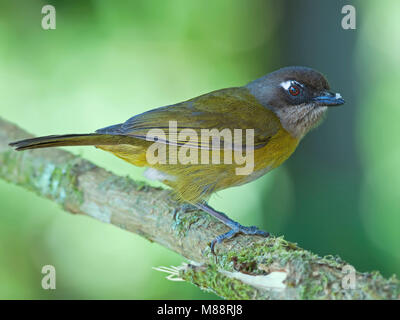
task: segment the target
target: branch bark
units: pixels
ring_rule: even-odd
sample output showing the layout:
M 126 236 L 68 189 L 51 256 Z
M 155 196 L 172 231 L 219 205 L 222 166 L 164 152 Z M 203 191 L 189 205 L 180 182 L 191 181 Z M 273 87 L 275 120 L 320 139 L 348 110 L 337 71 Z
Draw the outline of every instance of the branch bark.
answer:
M 171 198 L 168 190 L 151 187 L 141 182 L 137 182 L 125 177 L 119 177 L 81 158 L 61 149 L 50 149 L 16 152 L 7 145 L 10 141 L 33 137 L 16 126 L 0 118 L 0 178 L 23 187 L 60 204 L 65 211 L 76 214 L 84 214 L 142 236 L 180 254 L 191 262 L 174 269 L 167 269 L 172 278 L 186 280 L 206 290 L 210 290 L 227 299 L 400 299 L 400 281 L 394 276 L 386 280 L 378 272 L 364 273 L 357 272 L 351 273 L 352 267 L 338 257 L 334 256 L 320 257 L 289 242 L 280 237 L 261 238 L 256 236 L 247 236 L 241 235 L 216 247 L 217 256 L 212 255 L 209 248 L 210 241 L 217 235 L 227 231 L 225 226 L 203 212 L 197 211 L 183 213 L 181 207 Z

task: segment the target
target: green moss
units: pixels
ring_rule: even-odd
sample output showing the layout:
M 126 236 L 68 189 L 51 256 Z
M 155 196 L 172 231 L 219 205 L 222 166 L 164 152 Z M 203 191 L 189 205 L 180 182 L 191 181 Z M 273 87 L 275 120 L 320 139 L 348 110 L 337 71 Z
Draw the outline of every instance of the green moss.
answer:
M 276 263 L 283 267 L 288 263 L 289 259 L 303 255 L 305 251 L 302 250 L 292 243 L 287 242 L 283 237 L 278 237 L 276 238 L 272 236 L 261 242 L 255 242 L 251 245 L 239 251 L 232 251 L 218 257 L 218 266 L 224 269 L 240 271 L 252 274 L 265 274 L 265 271 L 258 268 L 259 263 L 266 266 Z M 212 256 L 210 262 L 213 261 Z
M 176 233 L 179 237 L 183 237 L 187 235 L 188 230 L 190 229 L 191 225 L 199 221 L 199 219 L 207 219 L 205 215 L 197 210 L 192 212 L 186 212 L 184 208 L 180 207 L 178 207 L 174 213 L 175 214 L 175 218 L 173 224 L 172 223 L 172 228 Z
M 237 271 L 249 274 L 269 274 L 268 269 L 280 267 L 284 268 L 291 266 L 285 283 L 288 288 L 295 288 L 297 299 L 321 299 L 378 298 L 386 297 L 395 298 L 399 296 L 398 280 L 394 277 L 386 286 L 382 286 L 382 281 L 387 281 L 378 273 L 374 272 L 360 278 L 361 274 L 357 273 L 357 289 L 343 289 L 342 284 L 343 275 L 342 269 L 346 263 L 337 256 L 330 256 L 320 257 L 287 241 L 283 237 L 271 238 L 255 243 L 239 251 L 233 250 L 217 257 L 211 256 L 207 266 L 193 268 L 185 271 L 184 278 L 203 288 L 211 288 L 217 294 L 228 299 L 237 298 L 246 299 L 251 298 L 249 287 L 238 280 L 229 278 L 220 274 L 217 270 L 223 269 L 227 271 Z M 231 292 L 232 286 L 239 288 L 244 292 Z M 254 287 L 251 292 L 254 296 Z M 367 282 L 365 277 L 370 278 Z M 264 268 L 259 268 L 260 264 Z M 259 294 L 269 294 L 264 292 Z M 385 290 L 377 288 L 385 288 Z
M 76 207 L 83 203 L 83 194 L 78 185 L 77 181 L 76 166 L 76 162 L 67 163 L 60 165 L 56 165 L 50 162 L 40 163 L 26 161 L 25 166 L 22 166 L 23 170 L 22 178 L 17 183 L 41 195 L 52 199 L 64 206 L 73 203 Z
M 255 295 L 254 288 L 236 279 L 230 278 L 219 272 L 216 265 L 198 266 L 189 265 L 189 266 L 180 272 L 179 276 L 183 279 L 192 283 L 204 290 L 213 292 L 219 296 L 228 299 L 254 299 Z

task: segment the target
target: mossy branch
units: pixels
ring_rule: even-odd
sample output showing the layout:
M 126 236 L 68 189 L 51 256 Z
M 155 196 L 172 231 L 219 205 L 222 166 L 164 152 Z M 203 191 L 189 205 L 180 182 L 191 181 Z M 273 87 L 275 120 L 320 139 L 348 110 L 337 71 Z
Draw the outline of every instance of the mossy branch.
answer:
M 84 214 L 142 236 L 180 254 L 191 262 L 176 269 L 169 269 L 171 275 L 185 280 L 227 299 L 400 299 L 400 281 L 394 276 L 386 280 L 378 272 L 366 273 L 355 272 L 353 277 L 349 266 L 338 257 L 320 257 L 285 240 L 281 237 L 264 239 L 256 236 L 239 236 L 216 247 L 217 257 L 212 255 L 209 248 L 210 240 L 228 230 L 225 226 L 206 214 L 199 211 L 183 214 L 179 205 L 171 199 L 169 191 L 151 187 L 143 183 L 134 181 L 126 177 L 119 177 L 81 158 L 61 149 L 48 149 L 17 152 L 8 146 L 9 142 L 30 137 L 27 133 L 11 123 L 0 119 L 0 178 L 23 187 L 60 204 L 64 210 L 76 214 Z M 351 286 L 346 289 L 346 284 Z

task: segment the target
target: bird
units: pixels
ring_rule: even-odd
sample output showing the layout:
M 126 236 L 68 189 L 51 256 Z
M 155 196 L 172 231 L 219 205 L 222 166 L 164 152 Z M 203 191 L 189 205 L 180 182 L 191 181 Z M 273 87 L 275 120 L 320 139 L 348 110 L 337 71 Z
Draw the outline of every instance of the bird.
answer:
M 342 105 L 345 101 L 340 94 L 331 92 L 327 79 L 323 74 L 309 67 L 297 66 L 289 66 L 276 70 L 242 86 L 216 90 L 182 102 L 157 108 L 134 116 L 122 123 L 106 127 L 87 134 L 74 134 L 52 135 L 22 140 L 10 143 L 17 151 L 51 147 L 84 145 L 91 146 L 110 152 L 116 156 L 136 166 L 147 167 L 144 174 L 148 178 L 160 181 L 171 188 L 176 199 L 184 205 L 204 211 L 226 225 L 230 230 L 215 237 L 210 243 L 211 252 L 215 254 L 215 245 L 232 238 L 239 233 L 267 237 L 270 233 L 253 226 L 244 226 L 233 220 L 224 213 L 216 210 L 208 204 L 211 195 L 220 190 L 248 183 L 264 175 L 280 165 L 291 156 L 304 136 L 323 121 L 329 108 Z M 209 136 L 202 138 L 205 131 Z

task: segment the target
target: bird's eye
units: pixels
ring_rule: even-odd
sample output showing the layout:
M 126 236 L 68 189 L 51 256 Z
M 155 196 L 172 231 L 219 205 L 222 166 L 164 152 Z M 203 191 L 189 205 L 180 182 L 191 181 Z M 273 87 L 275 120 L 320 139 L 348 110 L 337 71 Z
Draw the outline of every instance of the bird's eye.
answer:
M 299 87 L 296 85 L 291 85 L 288 90 L 289 92 L 292 96 L 296 96 L 299 95 L 300 91 Z

